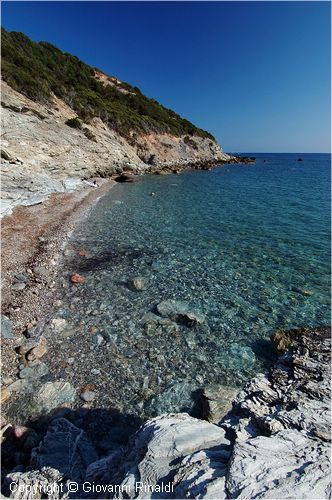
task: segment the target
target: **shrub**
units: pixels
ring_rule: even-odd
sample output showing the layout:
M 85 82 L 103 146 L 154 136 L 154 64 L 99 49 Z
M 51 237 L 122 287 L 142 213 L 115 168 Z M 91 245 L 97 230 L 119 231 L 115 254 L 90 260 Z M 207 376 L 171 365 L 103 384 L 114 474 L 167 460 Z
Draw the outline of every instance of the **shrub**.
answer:
M 120 90 L 115 86 L 105 86 L 94 78 L 94 69 L 70 54 L 63 52 L 47 42 L 34 43 L 23 33 L 11 32 L 2 29 L 2 74 L 5 81 L 15 89 L 32 99 L 39 102 L 51 102 L 52 93 L 66 102 L 84 122 L 94 117 L 98 117 L 110 127 L 126 138 L 130 136 L 134 130 L 139 135 L 151 132 L 168 133 L 178 136 L 187 135 L 214 138 L 211 134 L 194 126 L 191 122 L 183 118 L 173 111 L 166 108 L 153 99 L 148 98 L 137 88 L 123 82 L 119 85 Z M 74 128 L 80 128 L 78 118 L 70 120 L 66 123 Z M 128 90 L 126 94 L 122 90 Z
M 88 139 L 93 141 L 96 142 L 97 142 L 96 137 L 88 128 L 83 128 L 83 131 L 85 135 Z
M 65 123 L 72 128 L 81 129 L 82 129 L 82 124 L 80 120 L 76 117 L 75 118 L 71 118 L 66 121 Z

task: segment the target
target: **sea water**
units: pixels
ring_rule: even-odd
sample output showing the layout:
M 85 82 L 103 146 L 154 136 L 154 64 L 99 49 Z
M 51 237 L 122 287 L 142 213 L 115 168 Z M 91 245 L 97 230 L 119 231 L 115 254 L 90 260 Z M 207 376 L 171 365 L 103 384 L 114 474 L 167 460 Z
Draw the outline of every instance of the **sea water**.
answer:
M 211 384 L 239 387 L 252 375 L 269 367 L 275 358 L 269 339 L 274 330 L 323 325 L 329 323 L 330 249 L 329 203 L 330 197 L 330 156 L 322 154 L 261 154 L 253 165 L 237 164 L 217 167 L 210 171 L 189 170 L 177 175 L 142 175 L 134 184 L 118 184 L 98 202 L 87 219 L 77 227 L 67 246 L 62 269 L 64 280 L 61 296 L 62 304 L 56 315 L 67 319 L 67 335 L 59 341 L 69 354 L 74 353 L 81 362 L 65 373 L 86 381 L 87 373 L 100 373 L 92 377 L 99 395 L 99 403 L 116 407 L 123 411 L 151 416 L 168 411 L 195 411 L 195 398 L 201 388 Z M 163 300 L 178 301 L 205 318 L 203 324 L 191 325 L 159 317 L 155 306 Z M 85 277 L 84 285 L 68 285 L 68 275 L 76 271 Z M 144 290 L 136 290 L 130 281 L 137 276 L 144 279 Z

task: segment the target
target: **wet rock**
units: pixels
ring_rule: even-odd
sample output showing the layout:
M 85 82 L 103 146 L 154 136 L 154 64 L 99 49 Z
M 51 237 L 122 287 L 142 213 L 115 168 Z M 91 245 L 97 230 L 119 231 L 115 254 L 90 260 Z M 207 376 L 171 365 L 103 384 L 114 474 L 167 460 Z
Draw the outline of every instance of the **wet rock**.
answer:
M 3 315 L 1 315 L 1 334 L 2 338 L 7 339 L 13 339 L 15 338 L 13 334 L 11 320 L 10 322 L 9 318 Z
M 78 253 L 79 256 L 84 257 L 88 257 L 89 255 L 88 251 L 83 248 L 84 249 L 80 249 Z
M 130 281 L 130 285 L 132 289 L 140 291 L 146 289 L 146 282 L 145 278 L 141 277 L 135 277 Z
M 201 314 L 193 310 L 191 310 L 187 303 L 174 300 L 164 300 L 156 306 L 157 311 L 162 317 L 166 317 L 186 326 L 191 327 L 201 324 L 205 322 L 205 317 Z
M 100 375 L 101 373 L 102 372 L 98 369 L 93 369 L 95 368 L 91 369 L 91 374 L 94 375 Z
M 102 334 L 96 333 L 98 334 L 94 335 L 92 339 L 94 344 L 98 347 L 103 344 L 105 343 L 105 339 Z
M 202 400 L 203 418 L 207 420 L 212 423 L 219 423 L 222 419 L 232 408 L 232 403 L 235 397 L 239 391 L 239 389 L 233 387 L 229 387 L 221 385 L 211 385 L 203 389 Z
M 75 400 L 76 396 L 76 391 L 68 382 L 62 381 L 58 381 L 54 382 L 48 382 L 42 386 L 34 396 L 34 400 L 36 408 L 39 412 L 44 412 L 50 411 L 65 404 L 70 404 Z
M 77 427 L 64 418 L 59 418 L 52 421 L 43 440 L 37 449 L 35 449 L 32 455 L 31 460 L 32 467 L 37 468 L 41 470 L 45 467 L 50 467 L 61 472 L 62 476 L 67 479 L 78 482 L 84 478 L 85 472 L 89 464 L 97 460 L 98 457 L 94 448 L 83 430 Z
M 21 291 L 26 288 L 26 283 L 21 282 L 17 282 L 13 284 L 11 288 L 13 289 L 11 290 L 17 291 Z
M 83 284 L 85 282 L 85 278 L 79 274 L 78 273 L 74 273 L 76 274 L 71 275 L 70 280 L 72 283 L 77 284 Z

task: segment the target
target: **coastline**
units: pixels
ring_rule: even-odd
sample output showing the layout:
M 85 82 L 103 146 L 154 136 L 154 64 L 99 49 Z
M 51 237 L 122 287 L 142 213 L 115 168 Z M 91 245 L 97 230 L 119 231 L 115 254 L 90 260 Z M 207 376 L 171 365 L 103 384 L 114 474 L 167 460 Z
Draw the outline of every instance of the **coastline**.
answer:
M 237 396 L 207 389 L 202 395 L 206 403 L 204 420 L 195 419 L 184 413 L 161 416 L 145 421 L 128 414 L 107 408 L 93 407 L 88 403 L 80 407 L 72 406 L 70 401 L 62 401 L 57 405 L 15 421 L 13 417 L 18 409 L 21 416 L 20 395 L 14 393 L 17 399 L 1 426 L 4 438 L 6 463 L 11 464 L 11 455 L 24 448 L 24 459 L 21 452 L 20 464 L 9 465 L 6 471 L 5 490 L 10 482 L 28 486 L 38 481 L 45 485 L 58 484 L 68 452 L 64 443 L 80 432 L 92 453 L 75 448 L 74 455 L 78 454 L 87 464 L 91 458 L 91 468 L 80 470 L 80 477 L 68 478 L 99 484 L 102 465 L 98 458 L 111 464 L 114 451 L 116 460 L 122 459 L 125 473 L 128 468 L 128 458 L 133 456 L 137 467 L 145 460 L 140 451 L 140 443 L 150 447 L 154 461 L 154 442 L 160 440 L 166 451 L 168 441 L 188 443 L 188 448 L 180 451 L 181 465 L 173 468 L 174 457 L 170 456 L 168 468 L 176 476 L 171 485 L 181 498 L 184 494 L 181 483 L 194 470 L 198 478 L 202 473 L 213 474 L 216 479 L 209 486 L 213 492 L 216 484 L 224 499 L 236 496 L 243 486 L 251 495 L 269 480 L 269 469 L 264 471 L 263 477 L 252 475 L 252 465 L 258 455 L 260 463 L 264 464 L 272 450 L 282 448 L 290 476 L 285 481 L 282 475 L 278 484 L 282 492 L 308 486 L 317 478 L 316 491 L 325 499 L 327 488 L 325 470 L 329 451 L 326 412 L 329 397 L 327 387 L 323 387 L 310 370 L 312 362 L 316 362 L 318 378 L 328 370 L 328 340 L 331 332 L 326 328 L 296 330 L 273 336 L 279 350 L 293 349 L 282 356 L 270 374 L 259 373 Z M 104 180 L 99 187 L 70 194 L 56 194 L 40 205 L 15 209 L 12 218 L 4 219 L 6 228 L 4 253 L 10 253 L 15 240 L 14 226 L 26 224 L 22 236 L 27 237 L 15 247 L 21 260 L 8 261 L 5 272 L 10 286 L 9 276 L 31 268 L 33 278 L 27 288 L 14 293 L 22 302 L 15 302 L 11 315 L 15 332 L 22 334 L 15 339 L 3 341 L 3 354 L 10 363 L 3 367 L 7 380 L 11 378 L 20 383 L 26 379 L 17 378 L 22 360 L 15 352 L 41 336 L 48 307 L 53 301 L 53 283 L 57 270 L 57 259 L 76 223 L 86 217 L 96 202 L 114 186 L 114 180 Z M 122 486 L 126 480 L 122 472 L 107 465 L 104 481 Z M 143 482 L 152 485 L 159 480 L 158 459 L 153 465 L 153 478 L 143 476 Z M 216 448 L 223 465 L 215 470 L 210 455 L 210 448 Z M 205 483 L 193 480 L 188 488 L 205 492 Z M 71 390 L 67 381 L 47 382 L 43 385 L 60 384 L 62 392 Z M 317 464 L 303 475 L 297 473 L 308 462 L 313 462 L 317 458 Z M 33 275 L 35 266 L 47 268 L 47 277 Z M 53 439 L 62 444 L 61 453 L 56 457 L 53 452 Z M 314 399 L 314 410 L 307 398 L 303 385 L 309 387 Z M 199 437 L 193 444 L 188 437 L 188 428 L 194 429 Z M 55 475 L 50 479 L 41 469 L 46 465 L 52 467 Z M 273 457 L 273 476 L 280 465 L 277 452 Z M 61 364 L 59 355 L 67 355 L 51 349 L 49 353 Z M 37 358 L 38 365 L 27 362 L 25 370 L 45 364 Z M 30 322 L 34 310 L 40 315 L 35 325 Z M 120 429 L 122 442 L 114 441 L 114 434 Z M 245 477 L 253 477 L 249 482 L 243 479 L 242 467 L 248 467 Z M 102 442 L 96 430 L 96 426 L 102 428 Z M 197 453 L 198 462 L 189 458 Z M 286 383 L 280 371 L 287 373 Z M 6 386 L 1 397 L 8 395 Z M 37 344 L 32 349 L 39 349 L 42 344 Z M 321 462 L 325 469 L 321 472 L 319 468 Z M 225 408 L 231 410 L 225 417 Z M 285 395 L 280 403 L 280 393 Z
M 1 303 L 2 315 L 9 317 L 12 328 L 12 338 L 2 338 L 2 369 L 8 378 L 16 378 L 18 369 L 18 358 L 14 350 L 16 345 L 25 337 L 24 333 L 30 324 L 38 325 L 41 332 L 46 317 L 48 308 L 53 298 L 52 290 L 54 286 L 58 259 L 60 254 L 77 223 L 88 216 L 89 212 L 102 196 L 106 194 L 116 183 L 113 179 L 97 179 L 97 187 L 77 191 L 70 193 L 52 193 L 48 199 L 37 205 L 15 207 L 12 214 L 2 219 L 2 242 L 1 249 L 2 271 Z M 25 274 L 28 279 L 28 285 L 22 290 L 15 291 L 11 288 L 15 282 L 15 275 Z M 42 269 L 42 274 L 34 272 Z
M 13 338 L 2 338 L 2 368 L 10 379 L 17 377 L 19 363 L 15 348 L 23 340 L 32 324 L 41 336 L 49 307 L 54 298 L 52 291 L 55 286 L 58 258 L 77 223 L 88 216 L 89 212 L 98 201 L 103 196 L 115 185 L 117 177 L 113 176 L 106 178 L 95 178 L 89 179 L 97 187 L 87 187 L 64 193 L 52 193 L 39 203 L 24 206 L 17 205 L 11 214 L 3 217 L 1 222 L 2 230 L 1 258 L 2 264 L 1 303 L 2 315 L 10 319 Z M 179 174 L 186 170 L 211 170 L 213 167 L 239 163 L 253 163 L 253 158 L 245 157 L 231 157 L 227 160 L 183 161 L 152 166 L 142 173 L 139 169 L 121 173 L 119 182 L 132 182 L 139 175 L 158 175 Z M 21 290 L 12 290 L 12 286 L 16 284 L 15 275 L 25 274 L 29 285 Z M 44 276 L 34 273 L 35 268 L 42 268 Z

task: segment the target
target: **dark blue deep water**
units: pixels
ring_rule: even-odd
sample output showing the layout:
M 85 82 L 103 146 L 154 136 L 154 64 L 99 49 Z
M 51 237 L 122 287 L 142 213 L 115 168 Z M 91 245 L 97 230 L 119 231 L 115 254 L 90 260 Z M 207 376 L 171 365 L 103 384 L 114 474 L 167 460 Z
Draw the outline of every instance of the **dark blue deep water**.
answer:
M 187 408 L 185 401 L 187 392 L 211 383 L 240 386 L 251 375 L 267 367 L 273 358 L 268 339 L 274 330 L 328 324 L 330 317 L 330 156 L 322 154 L 260 154 L 255 165 L 228 165 L 208 171 L 187 171 L 179 175 L 143 176 L 134 184 L 117 184 L 96 206 L 88 218 L 76 229 L 67 247 L 64 266 L 85 275 L 85 286 L 64 288 L 63 305 L 57 314 L 67 318 L 72 334 L 66 342 L 81 342 L 82 331 L 98 332 L 99 340 L 90 335 L 87 346 L 103 373 L 103 390 L 117 407 L 121 407 L 125 385 L 126 407 L 151 414 Z M 206 324 L 200 329 L 182 325 L 176 333 L 170 324 L 159 324 L 154 313 L 156 304 L 165 299 L 183 301 L 206 317 Z M 146 290 L 133 291 L 127 282 L 135 276 L 145 277 Z M 76 251 L 85 248 L 89 256 L 78 261 Z

